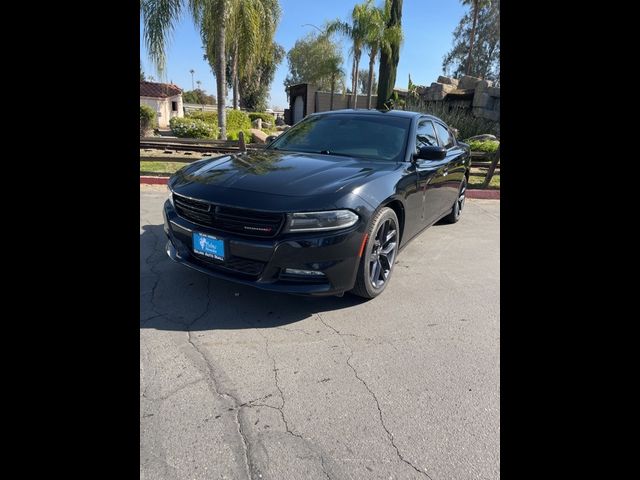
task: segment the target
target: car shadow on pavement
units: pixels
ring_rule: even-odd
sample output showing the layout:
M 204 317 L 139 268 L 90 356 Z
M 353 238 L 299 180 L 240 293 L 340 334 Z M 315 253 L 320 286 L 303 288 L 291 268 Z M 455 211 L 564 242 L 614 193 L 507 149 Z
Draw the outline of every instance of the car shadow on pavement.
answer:
M 179 331 L 192 331 L 224 329 L 271 328 L 294 323 L 324 312 L 349 308 L 364 303 L 365 299 L 348 294 L 341 297 L 310 297 L 273 293 L 211 277 L 171 261 L 165 253 L 166 238 L 162 225 L 144 225 L 140 240 L 140 328 Z

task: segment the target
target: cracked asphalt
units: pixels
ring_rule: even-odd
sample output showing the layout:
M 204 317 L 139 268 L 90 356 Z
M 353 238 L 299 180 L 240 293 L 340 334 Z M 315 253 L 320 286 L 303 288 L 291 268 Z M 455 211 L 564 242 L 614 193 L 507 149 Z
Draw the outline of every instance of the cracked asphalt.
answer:
M 157 479 L 499 479 L 499 325 L 500 201 L 468 199 L 461 221 L 454 225 L 436 225 L 426 230 L 399 255 L 393 278 L 383 295 L 369 302 L 347 294 L 342 298 L 306 298 L 269 293 L 207 277 L 170 261 L 165 253 L 161 211 L 166 187 L 143 185 L 140 200 L 140 479 Z

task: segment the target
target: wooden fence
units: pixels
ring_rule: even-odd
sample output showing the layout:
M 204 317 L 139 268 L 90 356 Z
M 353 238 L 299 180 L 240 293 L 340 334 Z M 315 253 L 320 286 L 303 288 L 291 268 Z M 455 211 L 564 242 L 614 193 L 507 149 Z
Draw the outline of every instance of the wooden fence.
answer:
M 265 148 L 265 144 L 255 143 L 251 143 L 245 144 L 243 139 L 237 141 L 229 140 L 211 140 L 187 138 L 155 137 L 140 137 L 140 149 L 160 149 L 176 151 L 189 151 L 200 152 L 205 154 L 224 153 L 238 153 L 244 151 L 257 151 Z M 496 172 L 500 170 L 500 146 L 495 153 L 477 152 L 471 151 L 471 167 L 487 171 L 484 181 L 481 188 L 487 188 L 492 178 Z M 172 161 L 182 161 L 189 162 L 193 160 L 180 158 Z

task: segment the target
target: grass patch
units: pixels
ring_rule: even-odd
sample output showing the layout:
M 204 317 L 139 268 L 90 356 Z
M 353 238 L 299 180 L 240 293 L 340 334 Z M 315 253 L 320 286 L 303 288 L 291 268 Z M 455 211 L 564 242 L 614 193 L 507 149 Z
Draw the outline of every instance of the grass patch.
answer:
M 485 180 L 486 175 L 486 171 L 482 171 L 474 172 L 472 171 L 469 178 L 468 187 L 471 188 L 480 188 Z M 488 189 L 500 189 L 500 174 L 496 172 L 493 176 L 489 185 Z
M 140 175 L 159 175 L 166 176 L 170 175 L 174 173 L 178 170 L 186 165 L 184 162 L 178 162 L 146 161 L 140 160 Z

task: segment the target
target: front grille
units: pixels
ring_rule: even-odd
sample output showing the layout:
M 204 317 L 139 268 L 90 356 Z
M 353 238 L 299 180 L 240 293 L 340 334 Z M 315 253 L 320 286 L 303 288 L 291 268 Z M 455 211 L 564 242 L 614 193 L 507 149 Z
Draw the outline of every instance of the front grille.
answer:
M 225 273 L 234 273 L 246 276 L 256 277 L 260 275 L 264 269 L 265 263 L 248 259 L 237 257 L 230 257 L 224 262 L 217 261 L 196 253 L 192 251 L 193 257 L 200 263 L 208 268 L 212 268 Z
M 252 210 L 228 207 L 213 204 L 180 196 L 173 194 L 174 205 L 179 216 L 195 223 L 223 231 L 246 236 L 269 238 L 274 237 L 281 229 L 285 218 L 283 214 L 263 212 Z
M 279 274 L 279 280 L 289 283 L 298 283 L 321 284 L 329 282 L 326 276 L 308 276 L 293 274 L 285 273 L 283 269 Z

